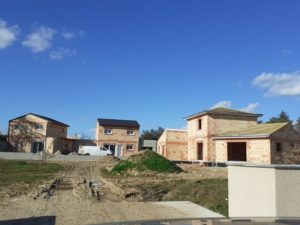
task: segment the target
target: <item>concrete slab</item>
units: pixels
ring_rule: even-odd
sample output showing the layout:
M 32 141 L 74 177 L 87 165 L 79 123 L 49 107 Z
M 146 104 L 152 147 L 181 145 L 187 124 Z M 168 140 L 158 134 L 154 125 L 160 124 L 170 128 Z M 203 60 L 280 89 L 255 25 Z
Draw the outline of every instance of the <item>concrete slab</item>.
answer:
M 151 202 L 151 204 L 158 205 L 166 206 L 171 207 L 181 212 L 184 216 L 184 218 L 208 218 L 206 219 L 212 218 L 216 219 L 221 218 L 225 218 L 224 216 L 218 213 L 212 211 L 206 208 L 196 204 L 189 201 L 165 201 L 163 202 Z

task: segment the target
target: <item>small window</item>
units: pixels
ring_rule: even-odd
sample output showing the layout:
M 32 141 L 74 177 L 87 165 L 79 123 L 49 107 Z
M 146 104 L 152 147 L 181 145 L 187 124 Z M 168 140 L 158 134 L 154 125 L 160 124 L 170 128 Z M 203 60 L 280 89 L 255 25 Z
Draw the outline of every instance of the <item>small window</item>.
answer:
M 277 152 L 281 152 L 282 150 L 282 143 L 276 143 L 276 150 Z
M 35 126 L 35 130 L 43 130 L 43 125 L 39 124 L 36 124 Z
M 24 126 L 20 124 L 17 124 L 13 126 L 15 130 L 20 130 L 24 129 Z
M 202 128 L 202 120 L 200 118 L 198 121 L 198 129 L 201 130 Z
M 134 149 L 133 145 L 126 145 L 126 150 L 129 151 L 133 151 Z
M 127 135 L 132 136 L 134 136 L 134 130 L 127 130 Z
M 21 125 L 18 124 L 14 125 L 14 129 L 17 130 L 21 129 L 20 128 L 20 126 Z
M 64 132 L 64 128 L 63 127 L 61 131 L 62 131 L 63 134 Z
M 104 132 L 105 135 L 112 135 L 112 130 L 110 129 L 105 129 Z

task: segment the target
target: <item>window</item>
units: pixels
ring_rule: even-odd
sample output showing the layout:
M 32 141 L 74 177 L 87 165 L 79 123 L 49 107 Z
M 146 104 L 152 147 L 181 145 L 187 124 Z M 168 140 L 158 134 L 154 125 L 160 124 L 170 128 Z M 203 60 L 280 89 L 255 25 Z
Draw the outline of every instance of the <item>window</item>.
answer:
M 43 125 L 39 124 L 36 124 L 35 126 L 35 130 L 43 130 Z
M 126 150 L 129 151 L 133 151 L 134 149 L 133 145 L 126 145 Z
M 282 143 L 276 143 L 276 150 L 277 152 L 281 152 L 282 150 Z
M 112 130 L 110 129 L 105 129 L 104 132 L 105 135 L 112 135 Z
M 24 129 L 24 126 L 19 124 L 16 124 L 13 126 L 15 130 L 20 130 Z
M 202 120 L 200 118 L 198 121 L 198 129 L 201 130 L 202 128 Z
M 15 124 L 17 125 L 14 125 L 14 129 L 17 130 L 19 130 L 21 126 L 19 124 Z
M 62 133 L 64 133 L 64 128 L 62 128 Z
M 127 130 L 127 135 L 132 136 L 134 136 L 134 130 Z

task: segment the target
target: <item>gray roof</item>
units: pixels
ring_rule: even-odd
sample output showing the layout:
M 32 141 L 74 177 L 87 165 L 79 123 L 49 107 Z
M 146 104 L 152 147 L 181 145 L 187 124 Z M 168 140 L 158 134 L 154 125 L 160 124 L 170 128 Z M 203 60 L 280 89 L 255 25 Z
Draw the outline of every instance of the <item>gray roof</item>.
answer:
M 97 119 L 99 125 L 103 126 L 107 126 L 124 127 L 135 128 L 139 128 L 140 126 L 138 122 L 134 120 L 128 120 L 112 119 L 106 119 L 101 118 Z
M 260 117 L 263 115 L 261 114 L 252 113 L 238 110 L 235 110 L 227 108 L 222 107 L 218 107 L 218 108 L 211 109 L 209 110 L 205 110 L 189 116 L 185 117 L 185 119 L 192 119 L 192 118 L 208 114 L 209 115 L 224 115 L 237 116 L 254 117 Z

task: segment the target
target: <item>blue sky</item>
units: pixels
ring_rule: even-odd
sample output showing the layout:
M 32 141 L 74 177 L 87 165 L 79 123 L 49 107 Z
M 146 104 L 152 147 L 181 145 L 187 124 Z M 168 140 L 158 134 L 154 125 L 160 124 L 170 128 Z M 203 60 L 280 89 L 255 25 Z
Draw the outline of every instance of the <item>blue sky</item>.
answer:
M 136 0 L 34 1 L 2 0 L 0 10 L 0 93 L 1 97 L 0 118 L 0 131 L 6 132 L 8 120 L 29 112 L 45 115 L 61 121 L 70 124 L 69 134 L 84 132 L 90 136 L 98 117 L 110 118 L 137 119 L 144 129 L 155 128 L 159 126 L 170 128 L 181 128 L 185 126 L 184 116 L 209 108 L 217 104 L 264 114 L 263 121 L 285 109 L 293 120 L 300 116 L 299 106 L 300 100 L 300 13 L 300 2 L 285 0 L 272 1 L 266 0 L 250 0 L 228 1 L 198 0 L 194 1 Z

